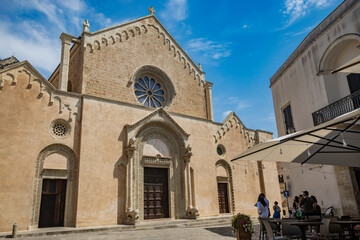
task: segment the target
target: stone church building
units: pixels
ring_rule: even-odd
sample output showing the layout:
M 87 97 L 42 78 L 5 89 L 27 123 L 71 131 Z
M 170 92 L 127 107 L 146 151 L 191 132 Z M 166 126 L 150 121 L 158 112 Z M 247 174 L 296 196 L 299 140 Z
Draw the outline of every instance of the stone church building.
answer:
M 276 163 L 266 162 L 245 162 L 233 164 L 230 160 L 253 145 L 273 138 L 271 132 L 247 129 L 236 114 L 232 112 L 222 123 L 214 122 L 213 117 L 211 82 L 206 81 L 200 64 L 195 64 L 157 19 L 151 7 L 151 14 L 133 21 L 94 32 L 89 32 L 89 23 L 85 21 L 82 35 L 76 38 L 63 32 L 60 37 L 62 44 L 60 64 L 47 81 L 27 60 L 19 62 L 14 56 L 0 61 L 0 176 L 0 231 L 10 231 L 16 221 L 20 230 L 59 226 L 79 227 L 124 224 L 133 224 L 159 218 L 176 219 L 226 215 L 241 211 L 257 217 L 257 211 L 254 205 L 260 192 L 265 192 L 270 202 L 281 201 Z

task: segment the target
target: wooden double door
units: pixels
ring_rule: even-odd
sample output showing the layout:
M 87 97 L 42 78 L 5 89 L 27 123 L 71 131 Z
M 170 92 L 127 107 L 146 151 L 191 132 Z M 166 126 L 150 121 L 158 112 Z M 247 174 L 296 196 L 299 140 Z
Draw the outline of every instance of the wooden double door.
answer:
M 228 195 L 228 184 L 226 183 L 218 183 L 218 194 L 219 208 L 219 212 L 222 213 L 229 213 Z
M 39 222 L 39 228 L 48 227 L 57 227 L 64 226 L 65 199 L 66 195 L 66 180 L 52 179 L 43 179 L 40 211 Z
M 169 217 L 169 208 L 168 185 L 168 168 L 149 168 L 145 167 L 144 170 L 144 219 L 148 219 L 167 218 Z

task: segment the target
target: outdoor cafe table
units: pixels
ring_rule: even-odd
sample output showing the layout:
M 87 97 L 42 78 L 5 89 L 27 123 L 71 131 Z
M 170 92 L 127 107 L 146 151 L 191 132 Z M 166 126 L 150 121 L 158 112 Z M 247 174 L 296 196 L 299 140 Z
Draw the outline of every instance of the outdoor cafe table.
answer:
M 354 231 L 354 226 L 358 224 L 360 224 L 360 220 L 340 220 L 336 221 L 331 221 L 330 224 L 332 223 L 335 224 L 345 225 L 345 226 L 348 230 L 349 231 L 350 239 L 354 239 L 355 240 L 357 239 Z
M 313 226 L 320 225 L 324 224 L 319 221 L 298 220 L 294 219 L 272 219 L 268 221 L 270 222 L 279 223 L 286 223 L 286 224 L 298 226 L 300 229 L 302 234 L 301 238 L 303 239 L 301 240 L 305 240 L 307 239 L 306 232 L 306 227 L 310 225 Z

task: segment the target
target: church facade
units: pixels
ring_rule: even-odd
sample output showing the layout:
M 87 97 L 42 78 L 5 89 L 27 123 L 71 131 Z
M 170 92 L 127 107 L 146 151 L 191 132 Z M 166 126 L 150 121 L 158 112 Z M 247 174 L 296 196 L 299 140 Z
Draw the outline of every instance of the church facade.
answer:
M 28 61 L 19 62 L 13 57 L 0 61 L 0 139 L 2 143 L 0 150 L 0 193 L 0 231 L 10 231 L 14 222 L 18 223 L 19 230 L 59 226 L 79 227 L 121 224 L 129 224 L 161 218 L 175 219 L 225 215 L 241 211 L 257 217 L 257 211 L 254 205 L 260 192 L 265 192 L 270 201 L 281 201 L 276 163 L 246 162 L 237 165 L 230 162 L 232 158 L 255 144 L 272 139 L 272 133 L 246 128 L 237 115 L 232 112 L 221 124 L 213 121 L 211 82 L 206 81 L 201 66 L 194 63 L 162 25 L 151 10 L 151 14 L 139 19 L 95 32 L 89 32 L 89 23 L 85 21 L 83 32 L 79 38 L 63 33 L 60 37 L 62 44 L 60 65 L 47 81 Z

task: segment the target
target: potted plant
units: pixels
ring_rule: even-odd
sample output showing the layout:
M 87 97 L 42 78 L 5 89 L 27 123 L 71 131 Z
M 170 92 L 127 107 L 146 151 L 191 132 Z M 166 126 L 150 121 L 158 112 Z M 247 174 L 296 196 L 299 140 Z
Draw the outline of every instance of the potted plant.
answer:
M 244 214 L 239 212 L 238 214 L 233 215 L 232 222 L 232 226 L 233 230 L 236 235 L 238 240 L 251 240 L 251 236 L 254 232 L 253 223 L 249 215 Z

